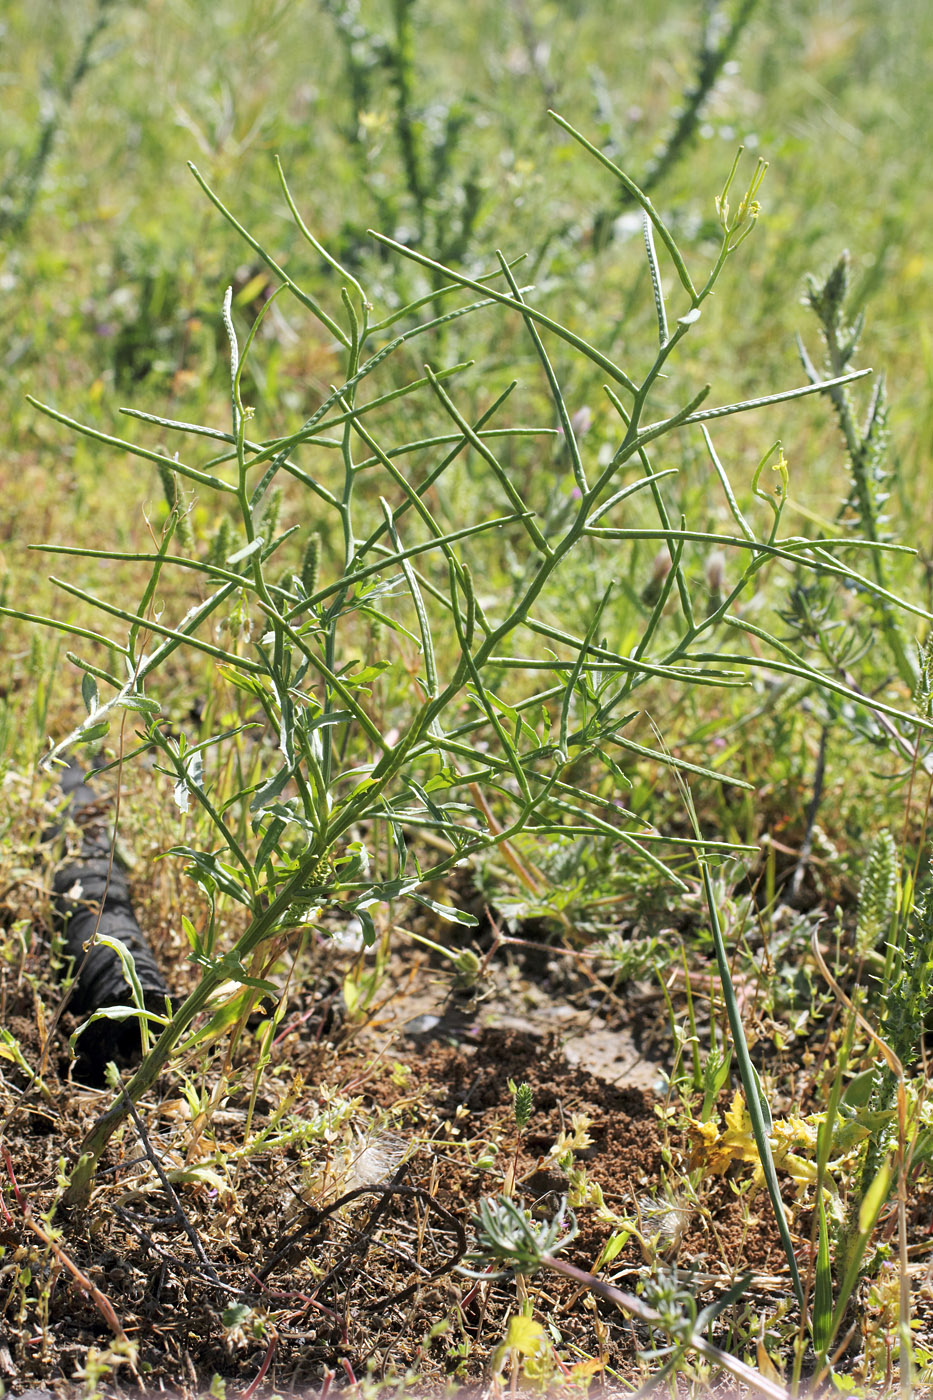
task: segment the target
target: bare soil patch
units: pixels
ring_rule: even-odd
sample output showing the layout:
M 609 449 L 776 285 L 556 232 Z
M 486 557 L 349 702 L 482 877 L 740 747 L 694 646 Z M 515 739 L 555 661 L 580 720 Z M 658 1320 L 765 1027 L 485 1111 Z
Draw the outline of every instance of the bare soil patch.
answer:
M 4 1320 L 0 1375 L 13 1393 L 39 1387 L 70 1395 L 87 1379 L 88 1354 L 112 1352 L 117 1329 L 138 1348 L 136 1371 L 112 1358 L 102 1386 L 106 1394 L 161 1389 L 199 1395 L 219 1376 L 236 1393 L 305 1392 L 369 1377 L 398 1384 L 415 1372 L 422 1390 L 484 1384 L 516 1304 L 515 1279 L 475 1280 L 452 1270 L 472 1242 L 471 1220 L 481 1199 L 510 1187 L 535 1216 L 553 1217 L 573 1185 L 554 1150 L 560 1136 L 584 1128 L 572 1165 L 601 1190 L 601 1200 L 577 1205 L 578 1232 L 565 1257 L 592 1270 L 622 1216 L 641 1215 L 645 1234 L 659 1233 L 669 1261 L 697 1265 L 702 1286 L 719 1288 L 744 1267 L 784 1288 L 777 1232 L 723 1181 L 705 1193 L 701 1211 L 682 1201 L 677 1219 L 664 1219 L 666 1192 L 684 1164 L 686 1148 L 661 1097 L 651 1090 L 661 1065 L 640 1057 L 635 1026 L 624 1025 L 616 1004 L 586 1010 L 586 995 L 541 1007 L 540 980 L 521 995 L 514 966 L 496 971 L 497 989 L 481 1006 L 456 1001 L 423 961 L 394 959 L 371 1014 L 354 1024 L 338 1023 L 339 988 L 353 959 L 326 944 L 289 1002 L 250 1116 L 256 1030 L 247 1031 L 231 1064 L 221 1052 L 165 1082 L 111 1147 L 88 1211 L 48 1219 L 63 1168 L 110 1094 L 75 1083 L 61 1042 L 48 1046 L 43 1094 L 17 1066 L 4 1062 L 4 1176 L 0 1299 Z M 540 1275 L 526 1284 L 538 1315 L 555 1319 L 550 1382 L 559 1385 L 581 1363 L 600 1387 L 634 1375 L 648 1335 L 564 1280 Z M 4 1021 L 35 1068 L 55 991 L 32 954 L 19 969 L 4 966 Z M 605 1272 L 632 1289 L 645 1259 L 632 1237 Z M 535 1098 L 532 1120 L 518 1140 L 508 1081 L 529 1084 Z M 584 1067 L 588 1061 L 618 1072 L 615 1080 Z

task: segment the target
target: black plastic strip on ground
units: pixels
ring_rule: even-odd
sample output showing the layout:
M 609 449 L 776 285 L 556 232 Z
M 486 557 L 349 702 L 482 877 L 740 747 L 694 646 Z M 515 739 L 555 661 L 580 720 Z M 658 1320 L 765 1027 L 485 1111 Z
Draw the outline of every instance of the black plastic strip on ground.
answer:
M 115 860 L 111 866 L 111 845 L 104 821 L 96 814 L 100 799 L 84 779 L 84 767 L 73 763 L 62 773 L 61 786 L 68 799 L 68 813 L 85 832 L 80 856 L 61 863 L 53 877 L 54 908 L 63 925 L 64 951 L 77 971 L 68 1009 L 84 1018 L 105 1007 L 132 1005 L 132 995 L 119 956 L 111 949 L 95 942 L 87 951 L 86 946 L 97 933 L 122 943 L 131 953 L 147 1009 L 164 1014 L 169 990 L 133 911 L 126 877 Z M 79 1038 L 76 1077 L 89 1084 L 102 1084 L 106 1063 L 112 1060 L 122 1066 L 140 1057 L 141 1041 L 137 1017 L 120 1020 L 102 1018 L 86 1029 Z

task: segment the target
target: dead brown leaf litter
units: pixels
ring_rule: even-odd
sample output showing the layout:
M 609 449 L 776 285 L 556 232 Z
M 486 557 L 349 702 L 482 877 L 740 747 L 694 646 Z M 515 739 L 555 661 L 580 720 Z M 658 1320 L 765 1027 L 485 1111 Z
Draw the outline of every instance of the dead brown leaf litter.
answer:
M 569 1185 L 552 1152 L 562 1133 L 585 1120 L 590 1141 L 579 1156 L 603 1193 L 605 1216 L 658 1189 L 662 1133 L 652 1096 L 644 1090 L 615 1086 L 569 1064 L 556 1036 L 475 1024 L 458 1040 L 442 1038 L 417 1047 L 395 1028 L 411 1009 L 402 1002 L 343 1044 L 314 1039 L 297 1008 L 269 1066 L 252 1120 L 253 1147 L 244 1153 L 250 1065 L 232 1072 L 210 1120 L 199 1121 L 190 1085 L 164 1084 L 160 1103 L 147 1105 L 110 1155 L 87 1215 L 53 1224 L 70 1269 L 23 1225 L 26 1209 L 38 1219 L 54 1201 L 62 1157 L 92 1123 L 107 1097 L 68 1082 L 61 1056 L 47 1077 L 51 1103 L 26 1102 L 11 1082 L 4 1096 L 5 1146 L 9 1154 L 4 1301 L 17 1383 L 73 1387 L 89 1350 L 105 1352 L 116 1334 L 103 1298 L 138 1351 L 138 1383 L 204 1390 L 215 1374 L 247 1386 L 269 1357 L 263 1386 L 288 1391 L 321 1387 L 329 1375 L 399 1379 L 413 1370 L 425 1387 L 482 1382 L 515 1305 L 515 1282 L 473 1283 L 449 1272 L 462 1253 L 480 1197 L 498 1192 L 514 1155 L 515 1191 L 533 1208 L 552 1213 Z M 563 1281 L 540 1278 L 532 1285 L 538 1308 L 559 1319 L 553 1381 L 584 1361 L 606 1377 L 632 1373 L 637 1334 Z M 612 1233 L 612 1221 L 583 1205 L 571 1261 L 591 1269 Z M 536 1101 L 533 1125 L 516 1154 L 508 1078 L 530 1084 Z M 728 1247 L 744 1228 L 734 1201 L 723 1200 L 718 1243 Z M 29 1056 L 39 1050 L 27 1005 L 13 1018 Z M 616 1274 L 635 1273 L 641 1259 L 630 1245 L 613 1264 Z M 197 1080 L 202 1100 L 218 1092 L 216 1064 Z M 704 1253 L 708 1244 L 702 1228 L 685 1237 L 681 1249 Z M 769 1253 L 752 1262 L 771 1268 L 778 1262 L 769 1237 Z M 118 1383 L 132 1388 L 135 1379 L 124 1367 Z M 290 1117 L 272 1128 L 286 1098 Z
M 690 1186 L 690 1145 L 678 1104 L 659 1093 L 661 1061 L 642 1058 L 639 1046 L 661 1043 L 666 1019 L 658 997 L 604 995 L 547 950 L 492 961 L 482 1002 L 452 996 L 450 982 L 421 953 L 393 952 L 352 1018 L 340 1020 L 341 990 L 360 989 L 374 962 L 321 938 L 294 976 L 261 1079 L 256 1074 L 260 1018 L 243 1034 L 231 1059 L 223 1043 L 202 1064 L 193 1059 L 165 1078 L 110 1148 L 87 1212 L 50 1216 L 66 1166 L 110 1094 L 77 1083 L 62 1038 L 43 1044 L 60 993 L 50 973 L 45 873 L 26 848 L 17 878 L 5 890 L 6 953 L 0 964 L 3 1021 L 21 1056 L 0 1061 L 3 1153 L 0 1211 L 0 1378 L 7 1390 L 50 1389 L 60 1395 L 166 1390 L 194 1396 L 225 1383 L 233 1394 L 307 1393 L 363 1381 L 428 1390 L 487 1386 L 495 1369 L 506 1382 L 516 1361 L 501 1350 L 521 1292 L 547 1328 L 545 1349 L 523 1363 L 524 1383 L 605 1391 L 640 1380 L 651 1369 L 638 1355 L 659 1340 L 565 1278 L 540 1274 L 529 1280 L 472 1278 L 455 1269 L 474 1240 L 470 1222 L 481 1200 L 509 1188 L 536 1217 L 551 1218 L 569 1194 L 581 1229 L 564 1257 L 590 1271 L 629 1221 L 638 1225 L 601 1273 L 633 1292 L 647 1264 L 695 1269 L 693 1288 L 703 1300 L 722 1292 L 746 1268 L 754 1275 L 746 1309 L 766 1325 L 790 1294 L 785 1265 L 766 1199 L 747 1193 L 748 1174 L 731 1172 Z M 165 910 L 148 930 L 165 965 L 181 971 Z M 516 1130 L 509 1082 L 529 1085 L 535 1107 L 526 1131 Z M 929 1212 L 917 1201 L 913 1229 L 919 1269 L 923 1267 Z M 47 1051 L 41 1085 L 32 1078 Z

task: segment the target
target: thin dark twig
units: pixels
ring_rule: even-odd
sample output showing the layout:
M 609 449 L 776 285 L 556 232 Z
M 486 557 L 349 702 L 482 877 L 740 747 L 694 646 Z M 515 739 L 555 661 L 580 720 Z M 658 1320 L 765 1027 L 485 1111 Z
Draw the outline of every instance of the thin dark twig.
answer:
M 466 1252 L 467 1246 L 466 1233 L 462 1223 L 454 1214 L 443 1207 L 432 1194 L 421 1187 L 404 1188 L 406 1193 L 410 1193 L 425 1204 L 450 1226 L 456 1237 L 456 1244 L 453 1252 L 434 1269 L 428 1272 L 424 1282 L 433 1281 L 452 1271 L 460 1261 Z M 368 1305 L 366 1310 L 370 1312 L 381 1312 L 413 1296 L 423 1284 L 417 1280 L 414 1284 L 374 1304 Z
M 390 1244 L 383 1236 L 380 1240 L 380 1247 L 387 1254 L 407 1265 L 410 1269 L 419 1274 L 425 1279 L 430 1278 L 430 1271 L 399 1246 Z
M 162 1216 L 143 1215 L 129 1210 L 125 1207 L 119 1207 L 121 1217 L 130 1219 L 149 1229 L 162 1229 L 177 1224 L 177 1216 L 174 1212 Z M 119 1208 L 111 1206 L 115 1210 Z
M 140 1157 L 133 1158 L 128 1161 L 121 1161 L 110 1165 L 102 1166 L 98 1169 L 98 1176 L 103 1177 L 109 1175 L 115 1176 L 122 1172 L 128 1173 L 131 1169 L 144 1163 L 150 1160 L 144 1152 Z
M 363 1195 L 401 1189 L 390 1184 L 390 1186 L 373 1185 L 354 1189 L 339 1198 L 326 1207 L 320 1208 L 308 1206 L 303 1220 L 279 1243 L 274 1248 L 273 1253 L 257 1274 L 258 1279 L 264 1280 L 275 1266 L 300 1240 L 313 1232 L 331 1215 L 347 1203 Z
M 276 1266 L 301 1240 L 314 1232 L 322 1222 L 322 1214 L 313 1207 L 307 1207 L 305 1216 L 298 1225 L 276 1244 L 271 1255 L 263 1266 L 256 1273 L 256 1277 L 263 1282 Z
M 397 1170 L 381 1195 L 364 1226 L 350 1246 L 319 1282 L 314 1293 L 318 1293 L 337 1279 L 351 1260 L 359 1255 L 363 1259 L 369 1251 L 379 1225 L 388 1210 L 392 1194 L 401 1184 L 402 1180 L 408 1169 L 408 1163 L 403 1162 Z
M 466 1253 L 467 1245 L 465 1228 L 458 1217 L 441 1205 L 427 1189 L 416 1185 L 406 1185 L 395 1180 L 384 1184 L 373 1184 L 354 1189 L 324 1208 L 309 1207 L 307 1217 L 276 1246 L 271 1256 L 255 1276 L 262 1282 L 277 1264 L 300 1240 L 319 1228 L 325 1219 L 353 1200 L 366 1195 L 378 1195 L 382 1198 L 361 1232 L 358 1244 L 346 1252 L 318 1285 L 316 1293 L 329 1282 L 333 1282 L 351 1259 L 368 1250 L 372 1242 L 372 1236 L 392 1196 L 406 1196 L 420 1201 L 436 1213 L 455 1235 L 456 1245 L 450 1256 L 410 1287 L 366 1307 L 366 1311 L 379 1312 L 410 1297 L 426 1282 L 432 1281 L 451 1271 Z
M 142 1146 L 149 1161 L 158 1175 L 161 1185 L 175 1212 L 174 1222 L 181 1226 L 206 1272 L 218 1286 L 223 1286 L 207 1256 L 197 1232 L 184 1211 L 177 1195 L 150 1143 L 147 1133 L 135 1105 L 129 1095 L 124 1090 L 124 1099 L 137 1131 Z
M 174 1254 L 154 1239 L 135 1214 L 124 1207 L 115 1204 L 110 1206 L 111 1211 L 124 1227 L 138 1238 L 142 1244 L 160 1260 L 163 1268 L 170 1264 L 186 1272 L 202 1282 L 218 1288 L 229 1294 L 244 1298 L 253 1297 L 252 1291 L 219 1281 L 215 1273 L 207 1274 L 194 1264 L 180 1256 Z M 173 1224 L 175 1217 L 170 1218 Z
M 247 1268 L 246 1272 L 255 1281 L 262 1293 L 272 1298 L 289 1302 L 295 1300 L 305 1305 L 301 1311 L 306 1313 L 309 1308 L 313 1307 L 336 1324 L 342 1324 L 342 1319 L 336 1312 L 309 1295 L 300 1291 L 272 1288 L 267 1284 L 252 1269 Z

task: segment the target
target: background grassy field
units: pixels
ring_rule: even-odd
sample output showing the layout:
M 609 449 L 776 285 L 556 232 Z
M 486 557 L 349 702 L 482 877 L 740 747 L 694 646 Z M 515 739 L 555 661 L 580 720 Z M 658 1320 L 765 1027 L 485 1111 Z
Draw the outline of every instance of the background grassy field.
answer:
M 96 627 L 93 610 L 50 585 L 44 541 L 133 552 L 150 549 L 169 512 L 157 469 L 39 413 L 26 394 L 95 429 L 171 454 L 178 442 L 162 427 L 119 416 L 121 404 L 175 421 L 228 426 L 229 348 L 220 310 L 227 286 L 241 342 L 278 283 L 204 195 L 186 167 L 191 160 L 235 217 L 312 298 L 339 315 L 339 279 L 297 230 L 277 179 L 275 155 L 312 233 L 365 287 L 379 319 L 418 297 L 440 310 L 443 280 L 373 240 L 370 228 L 478 279 L 497 271 L 496 250 L 515 260 L 539 307 L 641 380 L 654 359 L 658 327 L 638 208 L 547 114 L 553 108 L 648 191 L 700 284 L 719 253 L 716 200 L 741 145 L 743 190 L 759 156 L 768 162 L 757 226 L 727 268 L 651 402 L 657 417 L 711 384 L 711 404 L 753 398 L 807 382 L 794 336 L 821 362 L 820 327 L 803 294 L 850 250 L 848 317 L 866 316 L 854 366 L 885 376 L 890 407 L 882 533 L 917 553 L 886 556 L 885 584 L 923 609 L 933 607 L 929 465 L 933 435 L 931 184 L 933 10 L 922 1 L 716 4 L 480 3 L 194 2 L 10 4 L 2 24 L 3 144 L 0 154 L 0 421 L 3 425 L 0 598 L 8 609 Z M 926 622 L 905 613 L 896 625 L 909 665 L 897 665 L 884 615 L 849 585 L 807 595 L 805 625 L 794 573 L 770 571 L 747 616 L 793 642 L 850 691 L 844 702 L 757 667 L 741 689 L 646 684 L 630 736 L 653 750 L 655 730 L 681 759 L 746 781 L 747 789 L 696 779 L 693 795 L 707 838 L 763 846 L 763 855 L 716 875 L 745 976 L 753 977 L 774 1103 L 794 1106 L 796 1061 L 812 1067 L 816 1013 L 828 1003 L 805 944 L 822 917 L 835 920 L 835 972 L 858 999 L 856 963 L 900 987 L 885 940 L 926 964 L 929 909 L 912 946 L 906 933 L 915 877 L 923 902 L 928 758 L 907 727 L 893 730 L 850 701 L 853 688 L 901 710 L 929 704 L 929 675 L 912 662 Z M 701 925 L 702 882 L 681 850 L 670 857 L 689 885 L 683 899 L 611 844 L 521 839 L 471 869 L 468 888 L 443 893 L 488 907 L 512 929 L 602 949 L 619 978 L 678 968 L 693 1063 L 683 1083 L 713 1104 L 688 989 L 710 966 L 712 944 Z M 770 515 L 752 480 L 764 453 L 780 438 L 789 474 L 784 530 L 810 538 L 854 523 L 847 449 L 827 399 L 818 396 L 713 423 L 712 435 L 743 512 L 766 535 Z M 558 425 L 521 317 L 496 311 L 453 321 L 398 351 L 378 385 L 383 394 L 436 366 L 473 361 L 456 394 L 473 418 L 515 378 L 505 424 Z M 81 675 L 61 634 L 3 618 L 0 753 L 10 792 L 35 794 L 35 760 L 82 715 Z M 296 302 L 278 299 L 265 316 L 242 388 L 262 437 L 296 432 L 343 375 L 335 337 Z M 625 657 L 639 642 L 660 584 L 656 540 L 593 544 L 570 560 L 541 604 L 546 621 L 584 635 L 609 581 L 616 580 L 599 632 Z M 669 512 L 702 534 L 734 533 L 735 523 L 698 430 L 664 437 L 652 466 L 677 471 L 664 488 Z M 243 717 L 245 704 L 202 657 L 183 655 L 163 675 L 159 698 L 167 724 L 196 738 Z M 548 342 L 587 463 L 606 465 L 620 432 L 598 365 Z M 501 449 L 517 492 L 555 527 L 574 501 L 565 441 L 545 435 Z M 682 796 L 665 765 L 624 754 L 627 812 L 676 838 L 690 837 Z M 170 789 L 146 772 L 126 779 L 125 834 L 146 858 L 174 841 Z M 469 544 L 483 605 L 495 612 L 522 585 L 521 529 Z M 301 527 L 281 558 L 298 571 L 308 536 L 320 531 L 322 575 L 340 573 L 342 539 L 292 480 L 276 505 L 280 525 Z M 487 480 L 466 454 L 432 507 L 443 530 L 454 532 L 493 509 Z M 195 557 L 223 559 L 239 542 L 215 497 L 184 484 Z M 137 564 L 72 558 L 53 566 L 73 584 L 124 602 L 141 588 Z M 699 539 L 684 551 L 684 578 L 708 609 L 734 580 L 735 561 Z M 851 1223 L 887 1145 L 877 1134 L 849 1181 L 848 1223 L 833 1240 L 840 1288 L 848 1261 L 868 1247 Z M 381 417 L 385 441 L 410 442 L 450 428 L 436 401 L 403 397 Z M 383 729 L 402 720 L 419 649 L 414 636 L 372 686 Z M 155 874 L 152 916 L 177 938 L 185 896 L 167 875 Z M 215 778 L 223 792 L 257 775 L 272 750 L 241 748 Z M 164 576 L 156 604 L 173 615 L 199 597 L 199 573 Z M 890 898 L 865 879 L 886 828 L 897 835 Z M 686 121 L 705 53 L 714 53 L 736 29 L 693 123 Z M 903 993 L 919 1047 L 929 990 L 922 978 Z M 353 639 L 365 664 L 381 656 L 387 638 L 370 620 Z M 234 609 L 223 621 L 225 646 L 249 648 L 249 621 Z M 5 823 L 11 862 L 30 842 L 14 803 Z M 845 1054 L 870 1066 L 873 1050 L 850 1021 Z M 319 453 L 309 470 L 338 492 L 334 454 Z M 583 764 L 574 780 L 606 802 L 611 793 Z M 627 524 L 652 519 L 645 492 L 634 498 Z M 849 400 L 861 420 L 873 391 L 863 380 Z M 379 521 L 375 492 L 362 487 L 361 519 Z M 532 692 L 536 676 L 509 676 L 510 698 Z M 210 838 L 204 814 L 190 816 L 187 840 Z M 863 1380 L 875 1383 L 891 1354 L 866 1360 Z M 927 1123 L 918 1075 L 913 1126 Z M 666 271 L 663 286 L 673 308 L 680 290 Z M 108 667 L 106 647 L 81 651 Z
M 525 252 L 551 311 L 628 363 L 650 352 L 651 316 L 637 211 L 624 209 L 605 248 L 594 248 L 594 221 L 605 230 L 616 193 L 545 116 L 546 106 L 560 109 L 638 180 L 648 172 L 691 85 L 703 18 L 701 7 L 671 5 L 638 20 L 585 5 L 414 9 L 416 92 L 408 96 L 422 158 L 422 197 L 412 194 L 399 138 L 397 88 L 377 59 L 393 34 L 391 6 L 346 7 L 344 24 L 358 27 L 352 54 L 365 91 L 352 92 L 336 19 L 343 7 L 130 5 L 12 7 L 5 19 L 4 269 L 3 282 L 7 598 L 19 607 L 44 612 L 48 598 L 40 562 L 24 554 L 25 544 L 53 538 L 120 544 L 139 537 L 144 503 L 159 499 L 154 474 L 76 439 L 25 404 L 25 392 L 111 432 L 121 402 L 180 419 L 218 421 L 226 391 L 225 343 L 218 315 L 224 287 L 234 279 L 244 324 L 270 279 L 199 192 L 184 166 L 192 158 L 235 213 L 313 289 L 321 275 L 286 215 L 271 160 L 278 153 L 308 222 L 339 257 L 364 270 L 372 296 L 397 296 L 412 271 L 380 255 L 365 231 L 371 225 L 477 271 L 499 246 L 511 257 Z M 926 154 L 931 102 L 924 76 L 931 20 L 926 6 L 902 3 L 880 17 L 870 5 L 757 6 L 703 112 L 698 131 L 653 194 L 702 267 L 713 246 L 714 198 L 739 143 L 770 161 L 760 226 L 689 342 L 682 364 L 691 382 L 737 398 L 800 381 L 794 332 L 816 347 L 819 337 L 800 304 L 803 275 L 826 270 L 845 247 L 853 253 L 854 308 L 868 311 L 861 357 L 889 378 L 895 485 L 891 507 L 923 554 L 930 518 L 924 474 L 931 433 Z M 794 506 L 831 521 L 844 488 L 839 441 L 822 404 L 724 424 L 715 438 L 723 460 L 754 460 L 779 435 L 790 465 Z M 284 425 L 312 407 L 334 369 L 326 338 L 290 313 L 263 355 L 262 410 Z M 27 225 L 16 232 L 40 120 L 55 111 L 85 35 L 100 14 L 109 21 L 92 48 L 92 63 L 63 114 Z M 529 349 L 491 323 L 492 345 L 470 326 L 466 345 L 453 330 L 443 351 L 475 357 L 490 392 L 521 369 Z M 612 432 L 600 384 L 574 368 L 567 401 L 593 409 L 595 435 Z M 683 441 L 679 488 L 686 506 L 708 490 L 702 446 Z M 68 687 L 61 674 L 53 703 L 64 703 Z M 24 720 L 19 697 L 7 729 Z M 23 662 L 10 658 L 13 688 Z

